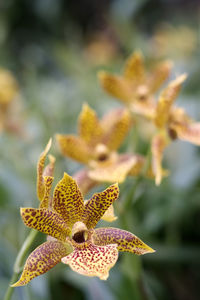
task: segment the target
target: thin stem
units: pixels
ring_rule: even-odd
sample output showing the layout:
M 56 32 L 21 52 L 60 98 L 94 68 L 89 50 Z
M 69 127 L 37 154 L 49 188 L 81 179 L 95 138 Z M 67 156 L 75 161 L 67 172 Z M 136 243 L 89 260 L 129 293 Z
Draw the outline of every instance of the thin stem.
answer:
M 14 289 L 11 285 L 12 284 L 18 279 L 18 276 L 21 271 L 21 269 L 28 251 L 36 237 L 38 233 L 39 232 L 33 229 L 32 229 L 27 237 L 24 242 L 17 256 L 14 264 L 13 273 L 10 283 L 8 287 L 5 295 L 4 300 L 10 300 L 12 296 Z

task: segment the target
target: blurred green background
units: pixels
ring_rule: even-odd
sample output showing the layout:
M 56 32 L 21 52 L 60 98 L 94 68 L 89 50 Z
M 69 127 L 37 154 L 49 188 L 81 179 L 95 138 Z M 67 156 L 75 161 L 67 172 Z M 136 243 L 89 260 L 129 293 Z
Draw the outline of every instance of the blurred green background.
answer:
M 26 136 L 22 138 L 8 132 L 2 132 L 0 138 L 0 299 L 2 299 L 10 280 L 15 258 L 28 232 L 21 220 L 19 210 L 21 206 L 38 207 L 36 192 L 36 163 L 49 138 L 58 133 L 76 133 L 77 117 L 85 101 L 102 116 L 107 111 L 121 104 L 104 93 L 101 89 L 96 76 L 97 71 L 103 69 L 120 72 L 125 59 L 133 50 L 140 49 L 145 55 L 147 64 L 167 58 L 174 61 L 172 77 L 183 72 L 188 72 L 188 78 L 177 101 L 195 120 L 200 120 L 200 42 L 200 4 L 198 0 L 83 0 L 79 1 L 65 0 L 9 0 L 0 2 L 0 66 L 12 71 L 20 86 L 20 117 Z M 131 210 L 124 212 L 112 226 L 121 227 L 130 231 L 137 235 L 156 250 L 155 254 L 139 257 L 126 253 L 121 254 L 107 281 L 84 277 L 73 272 L 67 266 L 60 264 L 44 275 L 33 280 L 28 286 L 15 289 L 12 300 L 31 300 L 40 299 L 44 300 L 77 299 L 101 300 L 130 299 L 161 299 L 194 300 L 199 299 L 200 265 L 200 148 L 187 143 L 176 141 L 166 151 L 164 163 L 172 174 L 162 182 L 161 187 L 156 187 L 152 180 L 143 179 L 138 185 L 134 195 L 130 191 L 136 179 L 130 178 L 120 186 L 121 192 L 120 202 L 126 201 L 127 197 L 132 197 Z M 54 140 L 54 145 L 51 153 L 57 156 L 55 182 L 61 177 L 65 170 L 71 174 L 80 168 L 79 164 L 63 158 L 60 154 Z M 149 142 L 141 139 L 139 145 L 130 144 L 130 134 L 121 150 L 132 148 L 146 152 Z M 34 248 L 46 239 L 42 233 L 35 243 Z M 97 189 L 104 189 L 102 185 Z

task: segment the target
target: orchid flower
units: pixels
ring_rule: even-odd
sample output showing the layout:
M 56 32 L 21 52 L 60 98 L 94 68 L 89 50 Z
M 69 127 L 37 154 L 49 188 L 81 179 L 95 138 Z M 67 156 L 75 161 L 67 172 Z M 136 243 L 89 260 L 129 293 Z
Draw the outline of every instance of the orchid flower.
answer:
M 117 184 L 112 185 L 102 192 L 94 194 L 91 199 L 84 203 L 83 196 L 74 179 L 65 173 L 63 177 L 55 187 L 52 202 L 52 209 L 42 208 L 37 209 L 33 208 L 21 208 L 21 214 L 24 224 L 29 227 L 35 229 L 51 236 L 52 238 L 35 249 L 29 256 L 25 264 L 21 277 L 16 283 L 12 285 L 13 287 L 26 285 L 34 278 L 45 273 L 52 268 L 58 263 L 61 262 L 70 266 L 72 270 L 86 276 L 97 276 L 101 279 L 105 280 L 109 275 L 109 271 L 114 265 L 118 258 L 118 251 L 122 251 L 134 253 L 139 255 L 154 252 L 154 250 L 148 246 L 132 233 L 116 228 L 95 228 L 98 222 L 106 211 L 118 197 L 119 193 L 119 189 Z
M 88 167 L 87 173 L 87 177 L 98 182 L 123 182 L 128 175 L 131 174 L 138 175 L 140 172 L 144 163 L 144 157 L 134 154 L 119 154 L 117 150 L 125 138 L 132 124 L 131 116 L 128 110 L 124 109 L 117 109 L 110 112 L 103 117 L 100 121 L 94 111 L 88 105 L 84 105 L 79 118 L 79 136 L 57 134 L 56 136 L 58 144 L 63 155 L 67 156 L 84 164 Z
M 159 89 L 166 79 L 168 78 L 172 65 L 171 61 L 164 61 L 160 63 L 150 72 L 146 72 L 143 57 L 141 53 L 136 51 L 129 57 L 125 64 L 124 71 L 122 76 L 116 75 L 111 74 L 105 71 L 100 71 L 98 75 L 101 84 L 103 88 L 107 93 L 121 101 L 134 113 L 147 117 L 151 119 L 153 115 L 155 107 L 155 102 L 154 95 Z

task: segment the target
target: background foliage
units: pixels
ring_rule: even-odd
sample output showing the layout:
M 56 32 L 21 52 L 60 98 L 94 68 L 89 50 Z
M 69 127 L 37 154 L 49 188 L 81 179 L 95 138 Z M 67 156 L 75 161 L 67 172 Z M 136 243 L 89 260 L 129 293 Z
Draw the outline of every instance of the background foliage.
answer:
M 83 0 L 79 2 L 59 0 L 11 0 L 0 2 L 0 65 L 12 71 L 20 85 L 21 118 L 27 137 L 23 138 L 5 132 L 0 135 L 0 296 L 2 299 L 11 276 L 14 260 L 28 232 L 20 218 L 19 207 L 27 206 L 37 207 L 36 188 L 36 162 L 48 139 L 56 133 L 75 133 L 77 117 L 84 102 L 88 102 L 91 107 L 97 110 L 99 116 L 110 109 L 120 106 L 118 102 L 106 95 L 101 89 L 96 76 L 97 71 L 103 68 L 112 71 L 119 72 L 125 58 L 135 49 L 141 49 L 149 64 L 160 59 L 167 58 L 174 60 L 174 67 L 172 77 L 185 71 L 190 74 L 178 101 L 196 120 L 200 120 L 199 83 L 200 74 L 199 31 L 199 18 L 200 6 L 198 0 L 139 0 L 135 1 L 127 0 Z M 130 178 L 120 186 L 121 194 L 118 210 L 122 215 L 114 226 L 123 224 L 123 228 L 132 231 L 158 252 L 139 258 L 130 254 L 121 255 L 117 264 L 111 271 L 109 279 L 105 282 L 76 274 L 64 265 L 60 264 L 45 275 L 34 280 L 27 287 L 14 289 L 13 300 L 36 299 L 109 299 L 167 299 L 194 300 L 199 298 L 200 233 L 200 149 L 190 144 L 178 141 L 173 143 L 165 153 L 165 166 L 170 169 L 171 175 L 157 188 L 152 180 L 142 179 L 132 191 L 136 179 Z M 52 153 L 57 157 L 55 182 L 62 176 L 63 170 L 72 174 L 81 167 L 76 163 L 62 157 L 55 145 Z M 137 138 L 137 144 L 134 128 L 121 149 L 132 149 L 145 153 L 148 147 L 148 140 Z M 126 202 L 129 196 L 132 202 L 131 210 L 123 212 L 123 201 Z M 41 234 L 34 247 L 40 244 L 46 238 Z M 148 136 L 148 128 L 144 126 L 144 131 Z

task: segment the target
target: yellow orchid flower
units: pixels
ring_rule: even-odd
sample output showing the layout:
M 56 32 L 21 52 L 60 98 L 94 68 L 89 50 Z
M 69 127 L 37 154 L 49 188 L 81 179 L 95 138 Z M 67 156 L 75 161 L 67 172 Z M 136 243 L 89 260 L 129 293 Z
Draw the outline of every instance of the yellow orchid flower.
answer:
M 134 170 L 138 169 L 138 174 L 139 174 L 144 163 L 144 159 L 142 156 L 131 154 L 119 154 L 117 150 L 127 134 L 132 124 L 131 116 L 128 110 L 120 108 L 112 111 L 107 114 L 100 121 L 94 111 L 88 105 L 84 105 L 79 118 L 79 136 L 57 134 L 56 138 L 62 154 L 88 166 L 87 177 L 97 182 L 123 182 L 128 175 Z
M 153 115 L 155 107 L 155 103 L 154 94 L 161 86 L 168 77 L 172 66 L 172 63 L 169 61 L 164 61 L 160 63 L 150 72 L 146 72 L 144 64 L 144 60 L 142 54 L 136 51 L 130 57 L 125 64 L 124 71 L 122 76 L 114 75 L 104 71 L 100 71 L 98 75 L 101 85 L 106 92 L 112 96 L 123 102 L 132 112 L 137 114 L 142 115 L 151 119 Z
M 21 214 L 24 224 L 29 227 L 35 229 L 51 236 L 52 238 L 35 249 L 29 256 L 25 264 L 20 280 L 11 286 L 15 287 L 25 285 L 31 280 L 36 277 L 45 273 L 58 263 L 61 262 L 70 266 L 72 270 L 86 276 L 97 276 L 101 279 L 106 280 L 109 274 L 110 268 L 114 266 L 118 258 L 118 251 L 122 251 L 134 253 L 139 255 L 154 252 L 154 250 L 148 246 L 137 237 L 131 233 L 117 228 L 100 228 L 94 229 L 96 225 L 106 211 L 118 197 L 119 193 L 119 189 L 117 184 L 112 185 L 102 192 L 94 194 L 90 200 L 85 204 L 81 192 L 74 179 L 65 173 L 63 177 L 58 183 L 55 188 L 52 201 L 52 209 L 42 208 L 37 209 L 33 208 L 21 208 Z
M 182 85 L 186 78 L 186 74 L 182 74 L 174 80 L 170 82 L 166 88 L 162 91 L 159 97 L 155 111 L 153 121 L 158 131 L 153 138 L 152 143 L 152 157 L 153 171 L 155 175 L 156 179 L 156 184 L 159 185 L 162 179 L 162 159 L 164 150 L 170 143 L 172 141 L 178 138 L 182 140 L 190 142 L 196 145 L 200 145 L 200 123 L 192 120 L 185 112 L 182 108 L 173 106 L 174 102 L 178 95 Z

